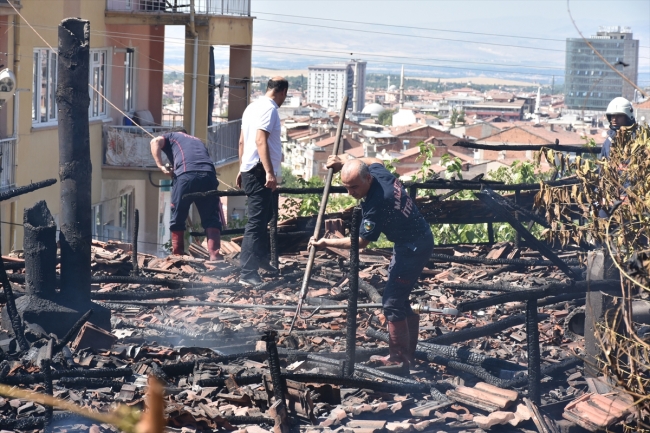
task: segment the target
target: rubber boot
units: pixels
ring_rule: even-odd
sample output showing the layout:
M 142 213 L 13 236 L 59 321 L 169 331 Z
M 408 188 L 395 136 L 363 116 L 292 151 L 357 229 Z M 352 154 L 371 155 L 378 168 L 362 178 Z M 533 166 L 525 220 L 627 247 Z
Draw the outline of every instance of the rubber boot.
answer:
M 172 254 L 177 255 L 184 255 L 184 231 L 171 231 L 172 250 Z
M 409 362 L 411 367 L 415 366 L 415 354 L 417 346 L 419 335 L 419 327 L 420 315 L 416 314 L 407 317 L 407 321 L 409 332 L 409 349 L 407 355 Z
M 400 321 L 388 322 L 389 346 L 389 355 L 385 357 L 377 356 L 371 357 L 371 361 L 378 365 L 376 368 L 398 375 L 406 375 L 409 371 L 409 362 L 408 358 L 410 335 L 407 320 L 405 319 Z
M 223 257 L 220 253 L 220 245 L 221 247 L 220 238 L 220 229 L 216 228 L 206 228 L 207 244 L 207 248 L 209 255 L 209 262 L 218 262 L 223 261 Z

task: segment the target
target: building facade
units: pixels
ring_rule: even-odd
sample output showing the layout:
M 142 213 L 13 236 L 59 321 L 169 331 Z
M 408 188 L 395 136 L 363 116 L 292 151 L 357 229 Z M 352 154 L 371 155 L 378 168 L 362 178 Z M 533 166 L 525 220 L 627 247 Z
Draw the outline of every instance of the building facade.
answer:
M 348 95 L 348 103 L 347 108 L 353 112 L 361 112 L 365 104 L 365 92 L 366 86 L 365 79 L 367 62 L 358 60 L 353 60 L 347 63 L 310 66 L 308 80 L 308 102 L 318 104 L 332 111 L 337 111 L 340 109 L 344 96 Z
M 187 24 L 185 46 L 184 127 L 205 142 L 223 184 L 233 184 L 238 171 L 237 152 L 241 116 L 248 102 L 247 77 L 251 76 L 252 19 L 248 0 L 225 0 L 221 2 L 200 2 L 192 18 L 188 6 L 172 6 L 161 0 L 114 0 L 102 1 L 48 0 L 46 8 L 41 0 L 0 0 L 0 63 L 16 72 L 17 92 L 0 108 L 0 190 L 50 178 L 59 178 L 58 113 L 56 99 L 58 48 L 57 27 L 65 17 L 80 17 L 90 22 L 90 67 L 88 80 L 90 101 L 88 112 L 90 148 L 92 171 L 91 196 L 94 240 L 130 242 L 136 208 L 139 212 L 138 250 L 142 252 L 162 253 L 169 236 L 170 179 L 156 167 L 149 149 L 150 134 L 157 135 L 169 130 L 162 120 L 165 25 Z M 2 253 L 23 247 L 23 210 L 44 199 L 58 224 L 60 209 L 60 183 L 1 203 Z M 230 88 L 228 121 L 208 127 L 208 98 L 209 50 L 211 45 L 230 46 L 230 77 L 240 77 L 233 83 L 242 88 Z M 147 132 L 132 124 L 120 111 L 139 122 Z M 40 32 L 40 37 L 28 26 L 27 22 Z
M 582 38 L 568 38 L 566 42 L 565 87 L 565 104 L 569 110 L 604 111 L 610 101 L 616 97 L 622 96 L 630 100 L 634 99 L 634 88 L 606 65 Z M 611 28 L 601 28 L 596 35 L 589 38 L 589 42 L 606 60 L 636 85 L 638 74 L 639 41 L 634 39 L 631 29 L 627 27 L 613 27 Z

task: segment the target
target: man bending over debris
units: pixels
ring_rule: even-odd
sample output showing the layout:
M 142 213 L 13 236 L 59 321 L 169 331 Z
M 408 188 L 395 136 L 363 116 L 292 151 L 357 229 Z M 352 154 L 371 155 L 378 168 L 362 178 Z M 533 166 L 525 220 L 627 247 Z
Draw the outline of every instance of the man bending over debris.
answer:
M 429 226 L 400 181 L 385 168 L 381 160 L 374 158 L 353 159 L 343 163 L 338 156 L 329 156 L 327 164 L 327 168 L 333 168 L 335 173 L 341 171 L 341 179 L 349 194 L 357 199 L 362 199 L 362 219 L 359 235 L 359 247 L 364 248 L 371 242 L 376 241 L 383 232 L 388 240 L 394 242 L 393 256 L 388 268 L 389 277 L 384 290 L 382 302 L 385 315 L 388 321 L 389 343 L 389 355 L 385 357 L 374 357 L 370 359 L 392 368 L 408 370 L 408 366 L 413 363 L 419 332 L 419 316 L 412 311 L 409 301 L 409 296 L 433 250 L 433 237 Z M 350 249 L 350 237 L 340 239 L 312 239 L 309 243 L 318 249 L 329 247 Z
M 185 224 L 192 201 L 181 199 L 186 194 L 216 190 L 219 183 L 217 179 L 214 165 L 205 146 L 200 139 L 187 134 L 185 129 L 172 132 L 168 132 L 151 140 L 151 152 L 156 163 L 163 173 L 172 176 L 173 181 L 172 185 L 170 225 L 172 244 L 172 253 L 178 255 L 184 255 L 184 240 Z M 220 234 L 222 226 L 221 217 L 221 203 L 218 197 L 204 197 L 194 200 L 201 219 L 201 223 L 206 232 L 208 252 L 210 257 L 210 262 L 224 259 L 220 253 Z M 160 152 L 164 152 L 172 167 L 163 165 Z

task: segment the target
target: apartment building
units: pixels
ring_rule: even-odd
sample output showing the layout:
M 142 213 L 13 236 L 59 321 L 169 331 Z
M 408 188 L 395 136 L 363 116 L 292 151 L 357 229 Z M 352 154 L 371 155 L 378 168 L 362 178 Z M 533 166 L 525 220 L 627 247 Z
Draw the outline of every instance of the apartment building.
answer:
M 348 96 L 347 110 L 357 113 L 362 111 L 365 105 L 365 96 L 366 82 L 365 84 L 366 61 L 353 60 L 347 63 L 308 66 L 308 85 L 307 98 L 309 103 L 315 103 L 332 111 L 339 111 L 343 100 L 344 96 Z
M 604 63 L 582 38 L 567 38 L 566 43 L 565 88 L 565 103 L 567 108 L 571 110 L 605 111 L 609 102 L 614 98 L 622 96 L 630 100 L 634 99 L 634 88 Z M 632 82 L 636 84 L 638 76 L 639 41 L 634 39 L 630 27 L 602 27 L 595 35 L 588 39 L 589 43 L 612 65 Z
M 169 129 L 162 126 L 163 75 L 166 25 L 186 25 L 183 126 L 191 133 L 205 141 L 221 179 L 226 183 L 233 184 L 237 171 L 237 146 L 242 114 L 248 102 L 248 87 L 251 68 L 252 20 L 249 0 L 196 1 L 194 14 L 190 12 L 189 0 L 180 5 L 162 0 L 48 0 L 47 5 L 41 0 L 0 0 L 0 35 L 0 63 L 12 69 L 16 76 L 18 91 L 0 110 L 0 144 L 2 155 L 0 178 L 0 190 L 48 178 L 58 178 L 58 129 L 56 95 L 57 73 L 57 27 L 65 17 L 80 17 L 90 22 L 89 122 L 92 171 L 93 235 L 98 240 L 115 239 L 130 243 L 134 209 L 139 209 L 140 220 L 139 251 L 158 253 L 168 237 L 170 182 L 155 165 L 149 153 L 150 134 L 155 135 Z M 2 223 L 2 252 L 21 247 L 23 210 L 40 200 L 46 200 L 53 215 L 58 219 L 60 190 L 58 184 L 1 204 L 0 212 Z M 223 45 L 230 47 L 230 81 L 240 87 L 229 89 L 229 120 L 208 127 L 209 103 L 210 46 Z M 147 132 L 135 126 L 110 104 L 138 119 Z M 36 34 L 25 21 L 29 22 L 41 35 Z M 14 6 L 25 19 L 16 14 Z

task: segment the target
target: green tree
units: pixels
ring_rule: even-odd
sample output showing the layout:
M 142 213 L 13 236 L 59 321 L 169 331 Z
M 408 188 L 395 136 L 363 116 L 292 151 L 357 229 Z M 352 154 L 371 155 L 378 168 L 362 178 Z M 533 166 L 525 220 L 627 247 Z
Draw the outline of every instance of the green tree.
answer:
M 464 109 L 462 109 L 458 115 L 457 122 L 463 124 L 464 126 L 465 122 L 465 118 L 466 114 Z
M 457 123 L 459 116 L 459 112 L 455 109 L 457 108 L 453 108 L 451 114 L 450 119 L 451 127 L 454 128 L 456 127 L 456 121 Z
M 390 126 L 392 125 L 392 121 L 393 115 L 396 111 L 397 110 L 387 110 L 381 113 L 380 113 L 377 120 L 381 125 Z

